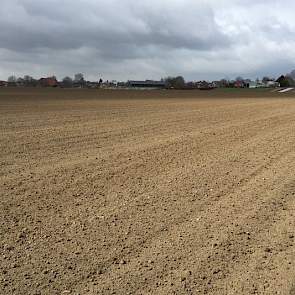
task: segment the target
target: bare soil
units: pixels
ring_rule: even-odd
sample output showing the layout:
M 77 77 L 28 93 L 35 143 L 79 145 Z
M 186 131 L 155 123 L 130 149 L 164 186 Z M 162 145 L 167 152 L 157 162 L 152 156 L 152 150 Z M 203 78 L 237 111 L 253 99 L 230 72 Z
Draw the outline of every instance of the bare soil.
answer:
M 214 91 L 210 92 L 192 91 L 118 91 L 39 89 L 0 89 L 0 294 L 295 294 L 295 94 L 286 95 L 261 91 Z

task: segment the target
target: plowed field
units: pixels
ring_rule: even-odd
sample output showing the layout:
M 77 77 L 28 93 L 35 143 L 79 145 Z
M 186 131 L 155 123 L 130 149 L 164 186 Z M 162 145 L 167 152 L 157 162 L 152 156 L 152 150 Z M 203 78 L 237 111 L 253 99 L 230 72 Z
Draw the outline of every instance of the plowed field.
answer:
M 0 294 L 257 294 L 295 294 L 295 95 L 273 93 L 266 91 L 148 91 L 119 91 L 40 89 L 0 89 Z

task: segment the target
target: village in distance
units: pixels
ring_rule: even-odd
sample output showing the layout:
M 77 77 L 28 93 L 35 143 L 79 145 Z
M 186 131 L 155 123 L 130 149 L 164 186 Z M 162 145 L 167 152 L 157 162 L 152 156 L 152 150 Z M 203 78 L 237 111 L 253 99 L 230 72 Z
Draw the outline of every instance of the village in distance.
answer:
M 188 90 L 192 89 L 207 90 L 218 88 L 283 88 L 295 86 L 295 69 L 291 73 L 278 77 L 277 79 L 266 76 L 261 79 L 257 78 L 256 80 L 246 79 L 239 77 L 233 80 L 227 79 L 223 79 L 215 81 L 186 81 L 182 76 L 162 78 L 160 81 L 150 80 L 141 81 L 131 80 L 124 82 L 114 80 L 110 81 L 108 80 L 104 81 L 101 77 L 96 81 L 87 81 L 82 73 L 75 74 L 73 78 L 67 76 L 60 81 L 54 76 L 44 78 L 36 79 L 28 75 L 21 77 L 12 76 L 8 77 L 7 81 L 0 80 L 0 87 L 49 87 L 72 88 L 90 88 L 94 89 L 98 88 L 105 89 L 145 89 L 149 90 L 156 89 L 169 89 Z

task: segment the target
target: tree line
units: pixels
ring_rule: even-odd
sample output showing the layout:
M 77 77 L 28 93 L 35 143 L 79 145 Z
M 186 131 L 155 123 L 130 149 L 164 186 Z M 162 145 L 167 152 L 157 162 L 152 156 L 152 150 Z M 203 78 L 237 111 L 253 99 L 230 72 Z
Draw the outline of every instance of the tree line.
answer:
M 31 87 L 35 87 L 39 85 L 41 80 L 45 78 L 36 79 L 29 75 L 25 75 L 24 77 L 17 77 L 13 75 L 12 75 L 8 77 L 7 82 L 12 85 L 16 84 L 17 85 L 21 85 Z M 78 84 L 82 87 L 87 82 L 84 77 L 83 73 L 78 73 L 74 75 L 74 79 L 68 76 L 64 77 L 61 81 L 61 84 L 66 87 L 73 87 L 73 86 Z M 47 79 L 55 80 L 57 83 L 57 79 L 56 76 L 51 76 L 46 78 Z M 100 83 L 104 82 L 100 78 L 99 83 Z
M 263 80 L 256 79 L 255 81 L 251 81 L 251 79 L 245 79 L 239 76 L 233 80 L 226 79 L 222 79 L 218 81 L 210 82 L 205 81 L 193 82 L 186 82 L 183 76 L 174 76 L 176 77 L 169 76 L 160 80 L 165 84 L 166 88 L 171 89 L 182 89 L 195 88 L 197 84 L 205 87 L 214 83 L 219 87 L 236 87 L 237 83 L 241 83 L 243 85 L 248 85 L 248 87 L 250 83 L 261 83 L 266 84 L 271 81 L 279 83 L 281 87 L 295 87 L 295 69 L 286 75 L 282 75 L 276 79 L 266 76 L 261 79 Z M 29 75 L 22 77 L 17 78 L 17 77 L 13 75 L 9 76 L 7 82 L 11 85 L 20 85 L 24 86 L 33 87 L 40 85 L 40 79 L 36 79 Z M 73 87 L 77 86 L 81 87 L 86 86 L 87 82 L 92 84 L 92 82 L 86 81 L 82 73 L 76 73 L 73 78 L 68 76 L 64 77 L 59 84 L 63 87 Z M 103 85 L 103 80 L 100 78 L 98 82 L 93 82 L 99 85 Z M 57 79 L 54 75 L 45 79 L 51 79 L 57 81 Z M 120 84 L 124 85 L 124 82 L 120 82 Z M 104 83 L 108 84 L 107 81 Z

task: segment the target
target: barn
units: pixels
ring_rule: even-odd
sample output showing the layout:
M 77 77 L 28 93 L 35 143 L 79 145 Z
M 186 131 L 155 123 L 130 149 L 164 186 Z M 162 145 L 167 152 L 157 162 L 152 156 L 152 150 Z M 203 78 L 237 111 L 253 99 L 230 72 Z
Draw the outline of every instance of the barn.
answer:
M 159 81 L 148 80 L 144 81 L 128 81 L 127 83 L 127 87 L 132 88 L 136 88 L 153 89 L 162 89 L 166 87 L 166 85 L 164 81 Z
M 39 81 L 40 86 L 45 87 L 56 87 L 58 86 L 58 82 L 55 77 L 49 77 L 47 78 L 41 78 Z

